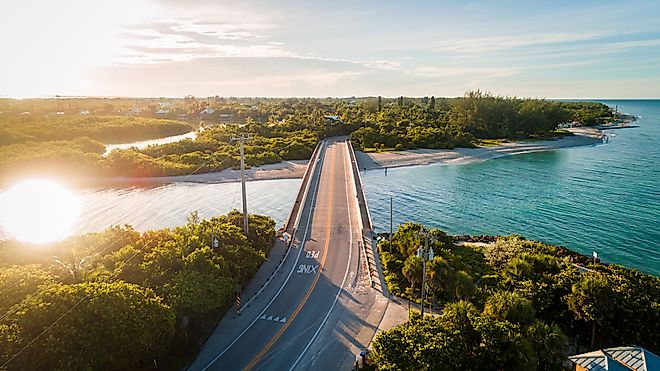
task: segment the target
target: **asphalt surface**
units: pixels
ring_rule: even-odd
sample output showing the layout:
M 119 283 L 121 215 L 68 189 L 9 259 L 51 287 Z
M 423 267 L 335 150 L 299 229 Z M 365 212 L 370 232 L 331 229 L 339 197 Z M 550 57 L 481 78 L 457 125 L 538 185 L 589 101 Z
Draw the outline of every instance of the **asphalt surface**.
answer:
M 361 238 L 359 212 L 347 143 L 340 139 L 328 140 L 320 152 L 316 171 L 311 174 L 310 189 L 301 211 L 300 220 L 292 246 L 283 262 L 268 281 L 261 294 L 250 301 L 250 306 L 242 309 L 240 317 L 231 309 L 217 327 L 189 370 L 231 370 L 350 369 L 359 350 L 366 348 L 377 326 L 369 323 L 380 321 L 371 311 L 377 296 L 369 286 L 359 245 Z

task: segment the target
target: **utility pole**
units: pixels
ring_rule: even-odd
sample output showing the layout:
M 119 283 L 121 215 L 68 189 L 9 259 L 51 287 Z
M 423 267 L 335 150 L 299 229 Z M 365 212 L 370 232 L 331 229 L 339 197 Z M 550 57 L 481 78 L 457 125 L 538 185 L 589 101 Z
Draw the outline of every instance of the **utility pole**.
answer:
M 426 272 L 426 261 L 434 259 L 434 252 L 432 248 L 433 247 L 429 247 L 429 232 L 424 229 L 419 233 L 425 240 L 424 246 L 419 246 L 417 253 L 418 257 L 422 258 L 423 264 L 422 280 L 421 295 L 421 316 L 424 317 L 424 310 L 425 306 L 424 301 L 425 296 Z
M 244 149 L 244 142 L 251 140 L 249 135 L 242 134 L 240 137 L 232 137 L 232 141 L 240 141 L 240 171 L 242 194 L 243 222 L 244 230 L 245 234 L 248 235 L 248 223 L 247 200 L 246 193 L 245 172 Z
M 389 244 L 389 251 L 391 254 L 392 250 L 392 246 L 393 226 L 393 199 L 391 195 L 390 197 L 390 225 Z

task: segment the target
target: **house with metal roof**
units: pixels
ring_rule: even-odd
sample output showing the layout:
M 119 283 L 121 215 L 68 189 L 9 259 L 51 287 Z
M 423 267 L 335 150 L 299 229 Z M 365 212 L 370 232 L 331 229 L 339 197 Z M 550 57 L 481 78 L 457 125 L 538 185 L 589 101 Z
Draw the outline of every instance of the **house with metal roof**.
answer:
M 574 370 L 579 371 L 628 371 L 632 370 L 637 371 L 653 371 L 660 370 L 660 357 L 643 348 L 635 346 L 610 348 L 568 357 L 574 365 Z

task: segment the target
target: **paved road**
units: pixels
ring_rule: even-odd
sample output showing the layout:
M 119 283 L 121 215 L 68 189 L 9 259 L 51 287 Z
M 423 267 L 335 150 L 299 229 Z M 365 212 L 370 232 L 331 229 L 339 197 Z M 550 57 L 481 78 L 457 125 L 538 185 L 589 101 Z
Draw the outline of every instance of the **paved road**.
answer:
M 345 369 L 353 363 L 356 353 L 367 346 L 377 326 L 369 323 L 380 321 L 372 307 L 379 302 L 374 291 L 370 289 L 358 243 L 361 239 L 358 221 L 359 216 L 347 142 L 338 139 L 329 140 L 321 152 L 317 171 L 312 176 L 310 190 L 300 218 L 300 224 L 287 258 L 260 295 L 238 317 L 231 311 L 223 318 L 190 370 L 242 370 Z

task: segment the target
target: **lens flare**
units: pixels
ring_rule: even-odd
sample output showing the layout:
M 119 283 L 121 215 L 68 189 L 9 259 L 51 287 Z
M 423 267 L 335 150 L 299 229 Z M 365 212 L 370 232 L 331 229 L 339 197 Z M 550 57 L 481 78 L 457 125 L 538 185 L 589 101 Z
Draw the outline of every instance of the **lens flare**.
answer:
M 33 179 L 18 183 L 0 194 L 0 224 L 7 233 L 18 240 L 29 243 L 40 244 L 51 242 L 67 237 L 72 231 L 80 215 L 80 201 L 71 191 L 58 183 L 49 180 L 39 179 Z

